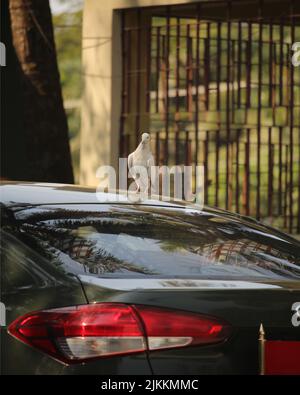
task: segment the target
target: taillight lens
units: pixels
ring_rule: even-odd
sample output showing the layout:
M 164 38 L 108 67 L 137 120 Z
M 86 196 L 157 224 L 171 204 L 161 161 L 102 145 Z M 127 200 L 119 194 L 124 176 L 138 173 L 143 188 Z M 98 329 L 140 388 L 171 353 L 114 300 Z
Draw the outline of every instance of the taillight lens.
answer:
M 191 345 L 207 345 L 221 342 L 227 339 L 231 333 L 231 328 L 227 323 L 215 318 L 197 314 L 170 310 L 165 310 L 157 308 L 151 308 L 144 306 L 137 306 L 137 310 L 144 324 L 148 343 L 150 350 L 179 347 Z
M 88 305 L 40 311 L 20 317 L 11 324 L 8 329 L 10 334 L 25 343 L 36 348 L 65 363 L 76 363 L 101 357 L 137 353 L 147 351 L 194 345 L 212 344 L 224 341 L 230 336 L 231 330 L 229 325 L 218 319 L 196 314 L 137 305 L 132 306 L 118 303 L 101 303 Z

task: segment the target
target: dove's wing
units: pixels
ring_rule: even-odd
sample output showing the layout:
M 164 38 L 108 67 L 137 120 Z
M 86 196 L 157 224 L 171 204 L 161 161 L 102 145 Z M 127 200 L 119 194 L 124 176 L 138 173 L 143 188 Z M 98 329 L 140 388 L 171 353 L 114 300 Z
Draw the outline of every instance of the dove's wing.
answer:
M 134 173 L 135 173 L 133 168 L 134 166 L 134 152 L 132 153 L 128 156 L 128 165 L 129 173 L 133 178 L 135 181 L 135 177 L 136 178 Z
M 150 155 L 150 156 L 147 162 L 147 169 L 148 175 L 150 178 L 151 174 L 151 167 L 154 166 L 155 166 L 154 158 L 153 155 Z
M 134 179 L 134 175 L 132 170 L 133 164 L 133 153 L 134 155 L 133 151 L 129 156 L 128 154 L 128 167 L 129 173 Z
M 148 176 L 151 184 L 152 190 L 156 191 L 157 187 L 157 183 L 156 179 L 157 173 L 157 168 L 151 175 L 151 167 L 154 167 L 155 165 L 155 161 L 153 156 L 152 153 L 149 159 L 148 158 L 147 166 Z
M 128 169 L 130 170 L 133 165 L 133 154 L 135 153 L 131 153 L 130 155 L 129 153 L 128 160 Z

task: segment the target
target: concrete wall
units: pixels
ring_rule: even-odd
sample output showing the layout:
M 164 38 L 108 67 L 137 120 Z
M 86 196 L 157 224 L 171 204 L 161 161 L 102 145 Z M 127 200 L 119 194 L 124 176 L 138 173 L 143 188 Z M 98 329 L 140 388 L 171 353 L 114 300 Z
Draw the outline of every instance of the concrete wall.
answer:
M 118 162 L 119 142 L 119 128 L 121 105 L 122 68 L 121 55 L 121 16 L 118 10 L 139 7 L 172 5 L 197 2 L 200 0 L 85 0 L 84 8 L 83 27 L 83 92 L 80 163 L 80 183 L 90 185 L 97 185 L 98 181 L 95 176 L 97 167 L 110 164 L 117 166 Z

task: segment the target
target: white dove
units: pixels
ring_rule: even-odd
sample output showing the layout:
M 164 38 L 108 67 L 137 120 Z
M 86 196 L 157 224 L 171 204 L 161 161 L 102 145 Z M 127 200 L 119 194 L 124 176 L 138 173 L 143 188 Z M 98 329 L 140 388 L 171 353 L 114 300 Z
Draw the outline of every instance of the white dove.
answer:
M 142 134 L 142 139 L 135 151 L 128 155 L 128 166 L 129 172 L 133 178 L 137 186 L 136 192 L 139 191 L 143 193 L 147 192 L 149 187 L 151 174 L 151 166 L 155 166 L 154 158 L 151 151 L 150 142 L 150 136 L 147 132 Z M 144 171 L 138 171 L 142 168 L 143 166 Z

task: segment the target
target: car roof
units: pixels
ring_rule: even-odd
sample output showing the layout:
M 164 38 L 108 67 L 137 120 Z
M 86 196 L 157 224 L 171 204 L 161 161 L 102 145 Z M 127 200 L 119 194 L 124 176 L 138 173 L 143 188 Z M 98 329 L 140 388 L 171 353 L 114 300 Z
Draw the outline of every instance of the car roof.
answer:
M 127 191 L 123 191 L 117 190 L 112 193 L 97 191 L 95 187 L 88 187 L 76 185 L 49 183 L 27 182 L 5 181 L 1 181 L 0 188 L 0 200 L 3 205 L 9 208 L 24 206 L 56 204 L 114 204 L 129 204 L 148 205 L 162 207 L 166 207 L 200 209 L 200 206 L 183 201 L 176 201 L 172 200 L 166 201 L 159 197 L 156 199 L 147 199 L 137 202 L 133 202 L 128 196 Z

